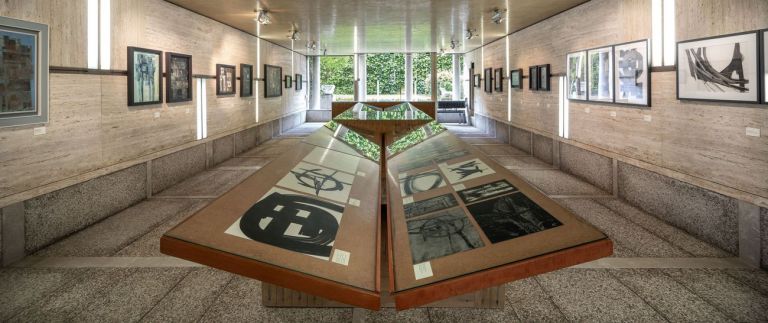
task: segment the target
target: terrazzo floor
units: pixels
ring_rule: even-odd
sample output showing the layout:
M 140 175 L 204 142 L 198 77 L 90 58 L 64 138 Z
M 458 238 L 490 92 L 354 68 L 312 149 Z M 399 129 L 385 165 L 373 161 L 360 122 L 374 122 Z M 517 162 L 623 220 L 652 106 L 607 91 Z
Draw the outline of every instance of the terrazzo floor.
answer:
M 550 165 L 467 126 L 450 126 L 449 130 L 462 137 L 572 211 L 607 234 L 616 244 L 613 257 L 506 284 L 505 308 L 494 310 L 423 308 L 399 312 L 386 308 L 377 312 L 348 308 L 326 309 L 298 309 L 268 308 L 261 306 L 261 282 L 178 260 L 159 253 L 159 238 L 166 231 L 270 162 L 276 154 L 285 151 L 321 124 L 306 124 L 176 185 L 149 199 L 79 232 L 31 256 L 11 267 L 0 268 L 0 321 L 19 322 L 136 322 L 219 322 L 345 322 L 536 322 L 591 321 L 610 322 L 629 321 L 712 322 L 719 321 L 768 322 L 768 272 L 746 267 L 731 255 L 623 202 L 598 188 L 557 170 Z

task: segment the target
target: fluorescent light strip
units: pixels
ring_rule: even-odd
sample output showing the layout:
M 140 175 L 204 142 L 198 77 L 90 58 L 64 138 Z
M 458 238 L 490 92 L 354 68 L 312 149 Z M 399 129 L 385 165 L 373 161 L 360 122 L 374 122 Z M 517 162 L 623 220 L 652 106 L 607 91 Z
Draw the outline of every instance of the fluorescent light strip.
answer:
M 202 85 L 203 79 L 201 78 L 196 80 L 196 135 L 196 139 L 199 140 L 203 138 L 202 129 L 202 104 L 203 100 L 202 93 Z
M 98 6 L 99 0 L 88 0 L 87 5 L 87 65 L 89 69 L 98 69 L 99 63 L 99 23 L 99 10 Z
M 675 0 L 663 0 L 663 38 L 664 66 L 671 66 L 675 65 L 676 55 L 676 32 L 675 23 L 676 25 L 675 16 Z
M 257 79 L 261 79 L 261 74 L 260 74 L 262 70 L 261 65 L 261 38 L 257 37 L 256 42 L 256 69 L 255 74 Z M 260 116 L 260 97 L 259 90 L 260 88 L 258 84 L 255 87 L 255 93 L 254 91 L 256 97 L 255 102 L 255 122 L 258 123 Z M 257 24 L 257 36 L 260 36 L 260 32 L 261 24 Z
M 663 37 L 662 0 L 652 0 L 651 4 L 652 18 L 652 39 L 651 43 L 652 55 L 652 66 L 663 66 Z
M 201 118 L 202 138 L 207 138 L 208 135 L 207 130 L 207 92 L 206 79 L 202 78 L 201 79 Z
M 510 87 L 508 85 L 507 90 L 507 107 L 508 119 L 507 117 L 508 122 L 511 122 L 512 118 L 512 92 Z M 510 69 L 509 45 L 509 36 L 505 36 L 506 50 L 506 72 L 509 73 Z M 507 24 L 508 26 L 508 21 Z
M 99 30 L 100 66 L 101 69 L 107 70 L 111 69 L 111 29 L 110 31 L 111 23 L 111 0 L 100 0 L 99 10 L 100 9 L 99 21 L 100 25 Z
M 558 133 L 560 137 L 564 137 L 564 110 L 565 106 L 564 97 L 565 97 L 564 92 L 564 77 L 560 77 L 558 84 L 558 100 L 559 104 L 558 115 Z
M 567 97 L 567 89 L 565 85 L 566 83 L 566 76 L 562 76 L 559 82 L 563 90 L 562 96 L 563 98 L 563 106 L 564 106 L 563 110 L 564 132 L 564 138 L 570 138 L 570 105 L 569 107 L 570 102 Z

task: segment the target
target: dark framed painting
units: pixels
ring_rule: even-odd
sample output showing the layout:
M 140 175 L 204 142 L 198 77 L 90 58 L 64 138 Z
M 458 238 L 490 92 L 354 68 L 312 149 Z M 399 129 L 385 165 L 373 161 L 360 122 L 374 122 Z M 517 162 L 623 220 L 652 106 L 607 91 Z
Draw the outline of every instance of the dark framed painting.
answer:
M 295 87 L 296 91 L 301 91 L 303 88 L 303 75 L 301 74 L 295 74 L 295 80 L 296 84 Z
M 484 71 L 483 79 L 484 87 L 484 91 L 487 93 L 492 93 L 493 89 L 493 83 L 492 85 L 493 78 L 492 73 L 492 68 L 486 68 Z
M 569 100 L 587 100 L 587 51 L 577 51 L 579 52 L 568 53 L 566 59 L 566 86 L 567 96 Z
M 682 100 L 699 100 L 723 102 L 756 103 L 760 102 L 761 83 L 760 68 L 760 47 L 758 31 L 733 34 L 677 42 L 677 99 Z
M 48 122 L 49 68 L 49 29 L 47 25 L 8 18 L 0 16 L 0 53 L 6 53 L 0 56 L 0 107 L 0 127 L 21 125 Z
M 612 46 L 608 46 L 587 51 L 588 65 L 588 95 L 587 99 L 590 101 L 603 102 L 613 102 L 613 51 Z
M 509 81 L 510 85 L 511 88 L 520 89 L 522 88 L 522 73 L 523 73 L 522 69 L 516 69 L 510 71 Z
M 539 65 L 537 69 L 538 73 L 537 79 L 538 81 L 538 90 L 545 91 L 550 91 L 550 78 L 551 74 L 550 71 L 550 64 L 542 64 L 544 65 Z
M 166 62 L 166 102 L 170 103 L 192 101 L 192 74 L 191 70 L 192 62 L 192 56 L 178 53 L 165 52 Z
M 264 64 L 264 82 L 265 86 L 264 97 L 267 98 L 278 97 L 282 96 L 282 67 L 270 65 Z
M 480 88 L 481 86 L 481 75 L 479 74 L 474 74 L 473 79 L 473 84 L 475 88 Z
M 246 64 L 240 64 L 240 97 L 249 97 L 253 96 L 253 66 Z
M 162 53 L 161 51 L 135 47 L 128 47 L 128 106 L 134 106 L 156 104 L 161 104 L 163 99 L 162 86 Z
M 538 66 L 530 66 L 529 69 L 529 90 L 535 91 L 538 90 L 538 84 L 539 86 L 538 79 Z
M 761 32 L 762 36 L 763 54 L 763 79 L 762 77 L 763 85 L 763 103 L 768 103 L 768 29 L 766 29 Z
M 287 89 L 292 88 L 293 86 L 292 76 L 290 75 L 286 75 L 284 81 L 284 87 Z
M 216 64 L 216 95 L 231 95 L 235 94 L 235 86 L 236 70 L 235 66 L 231 65 L 220 64 Z
M 502 68 L 498 68 L 494 70 L 494 88 L 496 92 L 503 92 L 503 81 L 504 77 Z
M 614 74 L 614 103 L 650 107 L 650 64 L 648 39 L 615 45 L 613 47 L 613 55 L 615 59 Z

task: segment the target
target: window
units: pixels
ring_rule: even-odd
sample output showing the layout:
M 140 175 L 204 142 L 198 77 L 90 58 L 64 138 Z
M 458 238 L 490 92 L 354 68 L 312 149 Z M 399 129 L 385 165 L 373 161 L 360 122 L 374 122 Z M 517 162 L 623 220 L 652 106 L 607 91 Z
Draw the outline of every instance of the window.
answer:
M 320 76 L 321 96 L 323 93 L 323 89 L 328 89 L 328 85 L 333 85 L 333 101 L 354 101 L 354 60 L 353 56 L 322 56 L 320 59 Z
M 429 53 L 416 53 L 412 54 L 413 78 L 413 92 L 412 101 L 431 101 L 431 58 Z
M 366 64 L 366 85 L 367 101 L 402 101 L 406 99 L 405 90 L 405 55 L 401 53 L 388 53 L 384 54 L 371 54 L 367 55 Z
M 438 101 L 449 101 L 454 99 L 454 92 L 457 88 L 454 84 L 453 58 L 453 54 L 446 54 L 437 56 L 437 75 Z

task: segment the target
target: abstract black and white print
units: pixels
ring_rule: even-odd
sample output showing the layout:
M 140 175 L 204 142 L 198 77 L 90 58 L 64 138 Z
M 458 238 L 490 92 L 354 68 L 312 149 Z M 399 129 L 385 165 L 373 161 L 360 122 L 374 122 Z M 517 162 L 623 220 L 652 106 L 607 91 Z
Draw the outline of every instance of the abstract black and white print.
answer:
M 167 68 L 168 72 L 167 85 L 167 102 L 180 102 L 192 100 L 191 63 L 191 56 L 187 55 L 172 53 L 166 53 L 167 57 Z
M 0 26 L 0 63 L 0 107 L 0 115 L 24 113 L 33 113 L 37 111 L 37 75 L 38 71 L 37 56 L 39 55 L 37 46 L 36 35 L 18 30 Z
M 264 64 L 264 79 L 265 88 L 264 97 L 267 98 L 278 97 L 282 96 L 282 68 L 278 66 L 268 65 Z
M 587 100 L 587 56 L 586 51 L 580 51 L 582 52 L 571 53 L 567 55 L 567 87 L 568 99 L 577 100 Z
M 478 159 L 475 159 L 464 161 L 453 164 L 440 164 L 439 166 L 441 170 L 445 175 L 450 183 L 453 184 L 477 178 L 495 173 L 490 167 Z
M 246 211 L 244 215 L 225 231 L 225 233 L 312 256 L 326 260 L 330 257 L 344 209 L 342 205 L 274 188 L 259 201 Z
M 240 80 L 240 97 L 249 97 L 253 95 L 253 69 L 252 65 L 240 64 L 241 75 Z
M 519 192 L 466 206 L 486 236 L 492 243 L 496 243 L 520 237 L 529 234 L 553 228 L 562 225 L 559 221 L 523 194 Z
M 517 189 L 511 184 L 505 180 L 501 180 L 462 190 L 457 192 L 466 205 L 468 204 L 500 195 L 517 191 Z
M 613 102 L 613 82 L 612 78 L 613 72 L 613 53 L 611 47 L 597 49 L 588 51 L 588 100 L 592 101 Z
M 522 69 L 516 69 L 510 71 L 510 77 L 509 75 L 510 83 L 510 87 L 518 89 L 522 88 Z
M 413 263 L 420 263 L 434 259 L 477 248 L 483 247 L 484 245 L 477 231 L 468 218 L 460 208 L 453 208 L 455 209 L 446 210 L 425 218 L 411 220 L 407 222 L 407 226 L 409 235 L 409 240 Z
M 756 32 L 749 33 L 698 40 L 687 41 L 678 43 L 677 51 L 678 59 L 678 99 L 696 99 L 720 101 L 759 102 L 758 74 L 758 37 Z
M 399 179 L 401 194 L 404 196 L 408 196 L 417 193 L 429 191 L 438 188 L 443 187 L 446 185 L 445 181 L 440 173 L 437 169 L 432 170 L 412 175 L 408 175 L 404 173 L 401 174 Z
M 302 162 L 300 162 L 294 168 L 277 183 L 278 186 L 309 194 L 313 196 L 330 199 L 337 202 L 346 203 L 348 199 L 355 176 L 340 171 Z
M 450 208 L 458 205 L 458 202 L 451 193 L 439 196 L 414 202 L 404 204 L 405 216 L 407 219 L 423 215 L 440 210 Z
M 129 105 L 140 105 L 161 103 L 162 99 L 161 87 L 162 89 L 161 79 L 162 59 L 161 61 L 162 52 L 153 50 L 133 47 L 129 47 Z
M 646 39 L 641 41 L 614 46 L 615 68 L 615 79 L 616 95 L 615 102 L 620 103 L 640 105 L 648 105 L 649 80 L 648 47 L 648 43 Z
M 236 74 L 235 66 L 218 64 L 216 66 L 217 75 L 216 84 L 217 88 L 216 93 L 218 95 L 229 95 L 235 93 L 235 72 Z

